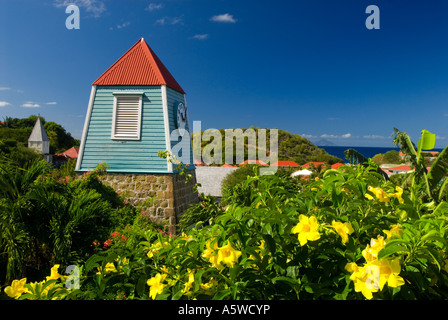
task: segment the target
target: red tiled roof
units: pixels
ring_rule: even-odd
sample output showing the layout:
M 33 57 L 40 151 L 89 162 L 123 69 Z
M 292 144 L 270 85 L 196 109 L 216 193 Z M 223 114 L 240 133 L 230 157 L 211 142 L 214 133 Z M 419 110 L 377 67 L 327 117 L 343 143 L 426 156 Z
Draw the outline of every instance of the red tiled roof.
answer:
M 61 153 L 55 155 L 59 156 L 63 156 L 67 158 L 71 158 L 74 159 L 78 157 L 79 151 L 79 147 L 73 147 Z
M 301 166 L 304 167 L 310 167 L 312 163 L 313 165 L 314 163 L 315 168 L 316 167 L 320 165 L 322 165 L 325 163 L 323 162 L 309 162 Z
M 224 164 L 220 167 L 237 167 L 237 166 L 229 164 Z
M 276 166 L 289 167 L 297 167 L 300 165 L 293 161 L 278 161 L 274 163 L 273 162 L 272 166 Z
M 243 162 L 239 165 L 250 164 L 256 164 L 264 166 L 266 166 L 268 165 L 264 162 L 260 160 L 247 160 Z
M 185 93 L 175 79 L 157 56 L 148 45 L 145 40 L 142 38 L 135 44 L 92 84 L 95 85 L 165 85 L 181 93 Z
M 387 170 L 400 171 L 407 171 L 411 170 L 411 167 L 407 165 L 400 165 L 402 166 L 398 166 L 390 168 Z
M 344 164 L 342 163 L 338 163 L 331 165 L 332 170 L 333 169 L 336 169 L 342 166 L 344 166 Z

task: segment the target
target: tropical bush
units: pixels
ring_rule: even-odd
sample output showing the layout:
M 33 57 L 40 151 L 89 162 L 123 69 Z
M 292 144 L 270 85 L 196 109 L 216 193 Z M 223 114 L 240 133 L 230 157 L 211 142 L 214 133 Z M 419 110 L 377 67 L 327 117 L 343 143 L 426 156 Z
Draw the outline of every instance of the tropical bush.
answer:
M 79 286 L 70 285 L 74 274 L 62 275 L 65 266 L 55 265 L 47 279 L 40 282 L 29 282 L 24 278 L 15 280 L 4 290 L 9 297 L 19 299 L 261 299 L 326 299 L 341 300 L 374 299 L 448 299 L 447 239 L 448 219 L 448 203 L 440 196 L 445 184 L 441 162 L 435 161 L 429 173 L 418 176 L 418 169 L 410 188 L 404 188 L 393 183 L 378 171 L 378 166 L 371 161 L 358 165 L 350 165 L 328 170 L 299 189 L 286 187 L 284 178 L 274 175 L 255 175 L 246 179 L 244 186 L 255 185 L 250 191 L 248 204 L 230 204 L 207 225 L 187 230 L 175 236 L 151 227 L 137 231 L 142 241 L 130 243 L 120 234 L 115 234 L 117 243 L 113 249 L 100 249 L 83 264 L 78 266 Z M 400 145 L 405 139 L 404 134 L 397 132 Z M 440 178 L 436 187 L 438 192 L 431 192 L 436 179 Z M 420 147 L 415 160 L 418 165 Z
M 52 167 L 44 160 L 32 162 L 24 168 L 10 162 L 1 162 L 0 167 L 0 259 L 1 281 L 9 282 L 13 279 L 19 277 L 37 278 L 42 276 L 41 272 L 56 263 L 83 263 L 93 251 L 89 246 L 93 241 L 99 239 L 105 241 L 113 229 L 132 222 L 136 213 L 135 209 L 129 206 L 124 206 L 123 202 L 111 188 L 101 184 L 98 177 L 105 172 L 103 166 L 78 178 L 68 176 L 64 178 L 57 178 Z

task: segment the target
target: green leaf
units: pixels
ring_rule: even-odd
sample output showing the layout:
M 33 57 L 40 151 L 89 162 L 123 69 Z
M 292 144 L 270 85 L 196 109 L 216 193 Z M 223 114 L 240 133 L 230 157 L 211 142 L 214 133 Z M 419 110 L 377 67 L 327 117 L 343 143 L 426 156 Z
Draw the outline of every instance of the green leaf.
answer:
M 275 283 L 281 281 L 279 282 L 284 282 L 288 284 L 292 287 L 294 288 L 298 286 L 299 284 L 297 279 L 290 278 L 290 277 L 283 276 L 279 276 L 274 278 L 270 281 L 275 284 Z
M 141 297 L 143 296 L 145 291 L 147 280 L 147 276 L 144 274 L 140 276 L 137 282 L 136 287 L 137 294 Z
M 396 243 L 395 244 L 389 245 L 389 244 L 379 252 L 378 257 L 378 259 L 381 259 L 397 253 L 398 254 L 404 253 L 408 253 L 410 252 L 409 248 L 402 244 Z
M 436 135 L 426 130 L 422 130 L 421 134 L 422 138 L 418 141 L 418 149 L 421 150 L 430 150 L 434 148 L 435 147 Z
M 441 152 L 433 163 L 429 171 L 427 176 L 430 187 L 433 192 L 436 192 L 437 186 L 442 179 L 448 175 L 448 147 L 447 145 Z
M 87 273 L 91 270 L 96 267 L 100 267 L 100 265 L 98 262 L 102 261 L 104 258 L 104 257 L 97 255 L 93 255 L 86 261 L 85 266 L 86 273 Z

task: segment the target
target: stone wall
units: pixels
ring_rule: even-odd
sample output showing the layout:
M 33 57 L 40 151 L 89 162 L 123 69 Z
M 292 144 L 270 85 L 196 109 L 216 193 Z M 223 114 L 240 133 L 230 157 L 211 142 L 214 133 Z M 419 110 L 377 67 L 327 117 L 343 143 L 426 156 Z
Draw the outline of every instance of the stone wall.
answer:
M 179 217 L 188 207 L 192 203 L 198 201 L 198 194 L 193 192 L 192 188 L 196 182 L 196 178 L 195 171 L 188 171 L 194 177 L 187 183 L 185 183 L 185 176 L 177 174 L 152 174 L 130 173 L 113 173 L 109 172 L 105 175 L 100 177 L 103 183 L 110 186 L 131 205 L 136 206 L 140 206 L 150 220 L 159 223 L 167 223 L 169 226 L 169 232 L 175 233 Z

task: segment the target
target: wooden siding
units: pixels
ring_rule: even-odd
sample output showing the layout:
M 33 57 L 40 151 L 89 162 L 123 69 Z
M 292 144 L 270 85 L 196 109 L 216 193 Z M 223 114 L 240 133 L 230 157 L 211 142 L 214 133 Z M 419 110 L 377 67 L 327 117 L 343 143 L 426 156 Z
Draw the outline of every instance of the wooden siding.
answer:
M 183 94 L 168 87 L 167 90 L 167 99 L 168 109 L 169 121 L 170 133 L 177 128 L 176 121 L 177 123 L 177 106 L 180 101 L 185 105 L 186 105 L 185 99 Z M 193 156 L 192 147 L 190 141 L 190 164 L 193 164 Z M 187 134 L 191 137 L 191 132 L 188 121 L 186 125 Z M 179 142 L 177 141 L 171 141 L 171 149 Z M 187 107 L 187 115 L 188 113 L 188 105 Z M 188 120 L 188 114 L 187 117 Z
M 100 162 L 107 163 L 110 167 L 109 172 L 155 172 L 168 172 L 167 161 L 158 157 L 157 153 L 167 149 L 166 145 L 161 90 L 161 86 L 98 86 L 94 97 L 89 126 L 86 133 L 86 138 L 79 171 L 93 170 Z M 127 92 L 143 92 L 142 103 L 142 119 L 140 140 L 112 140 L 111 136 L 114 99 L 114 94 L 125 93 Z

